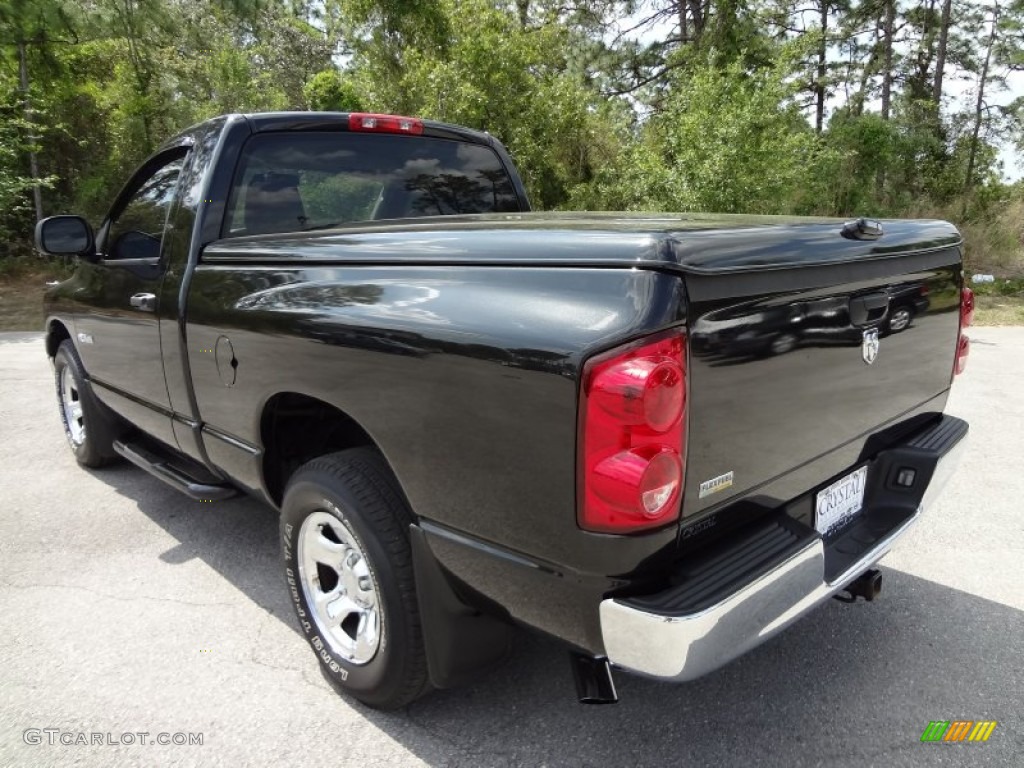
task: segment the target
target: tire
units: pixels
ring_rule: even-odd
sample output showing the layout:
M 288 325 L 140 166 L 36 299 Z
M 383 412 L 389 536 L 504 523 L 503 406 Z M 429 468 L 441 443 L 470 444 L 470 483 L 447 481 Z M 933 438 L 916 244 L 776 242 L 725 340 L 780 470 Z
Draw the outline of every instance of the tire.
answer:
M 387 710 L 404 707 L 430 689 L 416 593 L 408 530 L 413 518 L 392 475 L 379 454 L 367 448 L 355 448 L 314 459 L 297 470 L 287 485 L 282 506 L 281 535 L 286 579 L 301 631 L 316 655 L 324 675 L 338 689 L 372 707 Z M 334 598 L 315 600 L 326 594 Z
M 66 437 L 78 463 L 87 467 L 97 468 L 116 460 L 117 456 L 113 449 L 113 442 L 117 434 L 116 417 L 97 400 L 85 375 L 84 367 L 72 342 L 67 338 L 60 345 L 54 359 L 55 384 L 59 411 Z

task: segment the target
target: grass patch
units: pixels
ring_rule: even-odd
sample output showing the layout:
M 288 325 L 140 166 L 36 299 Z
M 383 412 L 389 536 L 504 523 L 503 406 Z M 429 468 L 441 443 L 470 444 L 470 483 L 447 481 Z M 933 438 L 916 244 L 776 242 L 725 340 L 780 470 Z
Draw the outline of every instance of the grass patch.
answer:
M 969 284 L 976 296 L 1024 297 L 1024 278 L 1006 279 L 997 279 L 992 282 L 986 283 L 969 283 Z
M 960 228 L 964 238 L 964 254 L 965 268 L 969 274 L 977 272 L 1011 278 L 1024 278 L 1024 199 L 1018 198 L 1001 207 L 996 207 L 993 212 L 962 223 Z
M 1006 199 L 995 201 L 979 209 L 974 209 L 965 220 L 962 216 L 962 200 L 951 201 L 948 205 L 936 207 L 926 203 L 903 212 L 902 216 L 906 218 L 933 218 L 944 219 L 956 225 L 964 238 L 964 268 L 968 275 L 976 273 L 991 274 L 1004 278 L 1024 278 L 1024 198 L 1019 191 L 1014 192 L 1008 191 Z
M 975 325 L 1024 325 L 1024 277 L 1014 279 L 998 279 L 991 283 L 970 283 L 976 297 Z
M 976 308 L 974 325 L 981 326 L 995 326 L 1024 325 L 1024 297 L 984 296 L 977 296 L 976 301 Z

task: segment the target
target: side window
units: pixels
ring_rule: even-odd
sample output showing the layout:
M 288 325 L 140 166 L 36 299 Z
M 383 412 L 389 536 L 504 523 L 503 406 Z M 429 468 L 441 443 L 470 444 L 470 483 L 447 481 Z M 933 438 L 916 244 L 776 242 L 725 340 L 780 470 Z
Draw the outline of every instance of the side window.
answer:
M 104 257 L 108 259 L 152 259 L 160 256 L 163 235 L 168 213 L 173 203 L 178 182 L 184 163 L 186 154 L 183 149 L 180 154 L 174 155 L 144 176 L 120 211 L 115 213 L 110 222 L 105 242 Z

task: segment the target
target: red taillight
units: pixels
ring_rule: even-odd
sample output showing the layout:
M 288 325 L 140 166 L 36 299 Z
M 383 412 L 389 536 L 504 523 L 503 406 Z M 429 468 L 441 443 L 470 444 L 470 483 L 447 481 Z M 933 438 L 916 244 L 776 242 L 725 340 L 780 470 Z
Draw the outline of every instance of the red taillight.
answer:
M 960 313 L 961 315 L 961 329 L 969 327 L 973 324 L 975 309 L 975 296 L 973 291 L 970 287 L 964 286 L 961 291 Z
M 958 342 L 954 371 L 957 375 L 961 374 L 965 369 L 970 349 L 970 344 L 969 339 L 965 334 L 960 334 Z
M 965 369 L 970 349 L 969 339 L 962 331 L 973 324 L 975 309 L 975 297 L 972 289 L 964 285 L 961 290 L 960 313 L 960 333 L 958 339 L 954 369 L 956 375 L 962 374 Z
M 365 113 L 350 113 L 349 118 L 349 131 L 369 132 L 402 133 L 417 135 L 422 134 L 424 129 L 423 121 L 417 118 L 389 115 Z
M 627 347 L 588 361 L 583 369 L 580 408 L 578 523 L 585 530 L 624 533 L 665 525 L 679 518 L 685 463 L 686 379 L 685 370 L 685 335 L 674 334 L 655 341 Z

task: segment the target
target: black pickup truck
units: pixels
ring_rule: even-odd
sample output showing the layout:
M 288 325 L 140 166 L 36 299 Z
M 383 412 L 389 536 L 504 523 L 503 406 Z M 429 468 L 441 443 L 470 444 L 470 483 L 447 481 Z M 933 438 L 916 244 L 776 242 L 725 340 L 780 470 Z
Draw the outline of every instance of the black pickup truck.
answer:
M 704 215 L 531 213 L 523 186 L 502 146 L 488 134 L 412 118 L 368 114 L 282 113 L 220 117 L 183 132 L 148 159 L 119 195 L 96 234 L 80 216 L 49 217 L 36 227 L 40 251 L 80 257 L 75 275 L 47 292 L 45 333 L 65 432 L 79 463 L 93 468 L 121 456 L 205 504 L 196 514 L 216 514 L 216 502 L 242 490 L 280 509 L 284 576 L 302 630 L 330 681 L 373 707 L 398 708 L 433 687 L 455 686 L 507 652 L 511 623 L 536 628 L 567 643 L 581 701 L 615 701 L 612 667 L 664 680 L 691 681 L 751 649 L 830 597 L 874 599 L 882 583 L 875 564 L 933 503 L 965 443 L 967 423 L 943 413 L 952 380 L 965 366 L 974 297 L 963 284 L 960 235 L 944 221 L 857 221 Z

